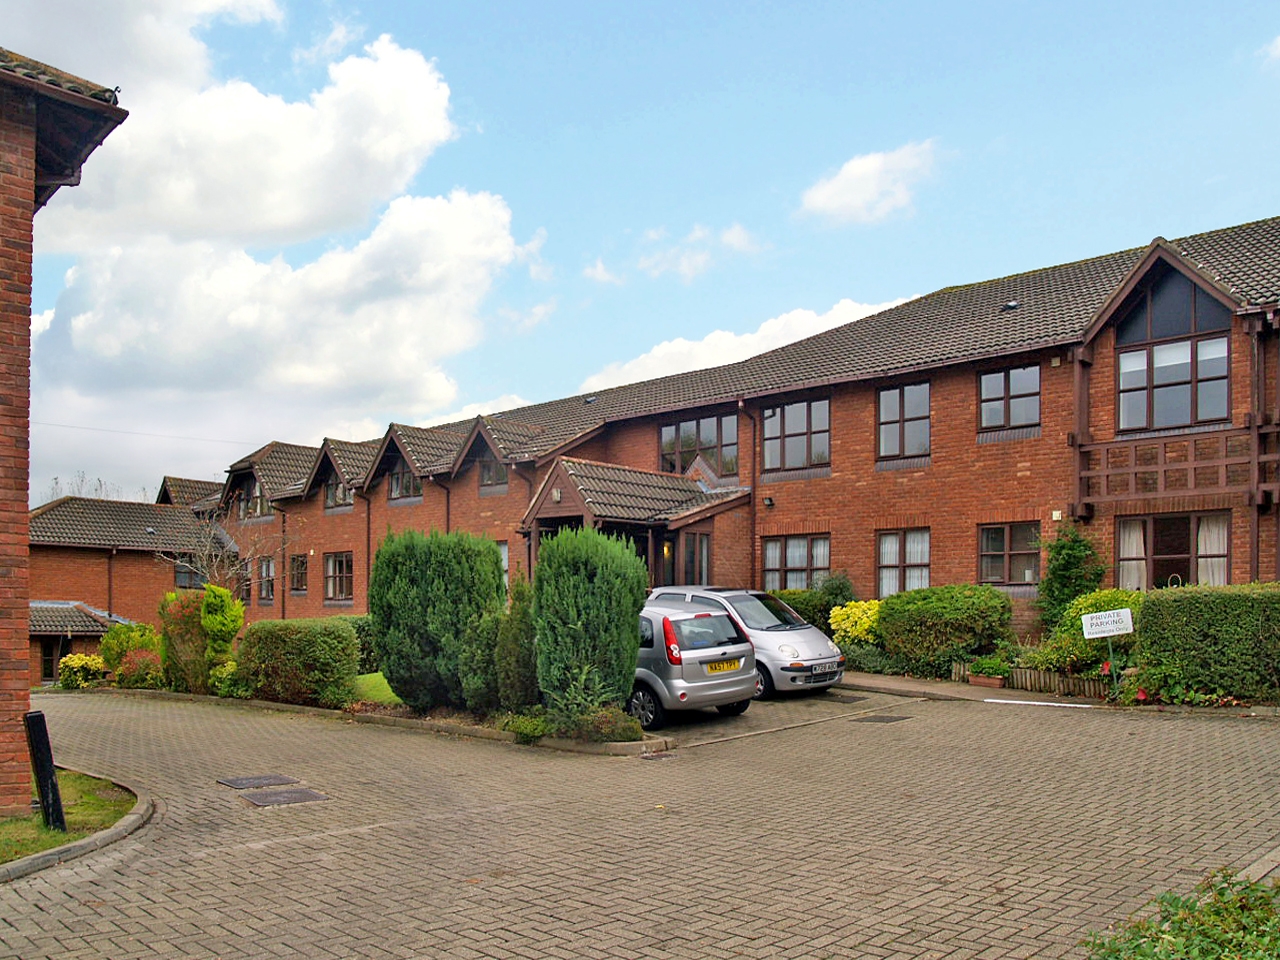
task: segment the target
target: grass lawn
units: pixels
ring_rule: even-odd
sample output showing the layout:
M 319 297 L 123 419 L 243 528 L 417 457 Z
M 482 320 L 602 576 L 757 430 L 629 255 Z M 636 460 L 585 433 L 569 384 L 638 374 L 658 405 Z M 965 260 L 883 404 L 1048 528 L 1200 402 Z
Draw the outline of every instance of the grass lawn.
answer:
M 402 704 L 401 700 L 391 690 L 381 672 L 361 675 L 356 678 L 355 686 L 357 700 L 389 705 L 393 706 Z
M 62 770 L 58 770 L 58 783 L 68 830 L 64 833 L 47 830 L 38 811 L 29 816 L 0 820 L 0 863 L 9 862 L 89 835 L 114 824 L 132 808 L 136 800 L 133 794 L 110 782 Z

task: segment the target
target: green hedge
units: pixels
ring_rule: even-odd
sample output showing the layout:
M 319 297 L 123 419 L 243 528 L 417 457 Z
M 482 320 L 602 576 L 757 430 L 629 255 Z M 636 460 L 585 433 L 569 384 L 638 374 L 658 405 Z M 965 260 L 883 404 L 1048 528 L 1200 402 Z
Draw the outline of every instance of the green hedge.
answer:
M 341 615 L 333 618 L 341 620 L 350 624 L 356 632 L 359 645 L 360 655 L 359 675 L 378 673 L 381 669 L 373 644 L 373 623 L 370 615 Z
M 771 592 L 794 610 L 806 621 L 831 637 L 834 633 L 829 621 L 831 609 L 854 601 L 855 595 L 849 578 L 844 573 L 835 573 L 825 578 L 817 588 L 802 590 L 775 590 Z
M 358 642 L 354 628 L 339 617 L 256 622 L 246 629 L 238 651 L 238 678 L 252 687 L 256 697 L 277 702 L 336 708 L 341 708 L 353 699 L 359 660 Z
M 1114 589 L 1092 591 L 1076 598 L 1067 604 L 1055 629 L 1038 646 L 1031 649 L 1022 657 L 1024 665 L 1037 669 L 1075 674 L 1085 674 L 1095 671 L 1114 654 L 1118 662 L 1114 666 L 1118 670 L 1125 666 L 1136 643 L 1137 633 L 1106 638 L 1085 639 L 1083 632 L 1082 615 L 1127 608 L 1132 611 L 1134 623 L 1137 628 L 1141 610 L 1147 595 L 1139 591 Z
M 117 672 L 126 654 L 133 650 L 147 650 L 155 653 L 158 661 L 161 648 L 161 640 L 159 635 L 151 625 L 146 623 L 116 623 L 110 627 L 100 641 L 99 654 L 102 658 L 108 671 Z
M 904 664 L 912 674 L 931 677 L 950 677 L 952 661 L 971 659 L 974 654 L 992 650 L 1001 642 L 1013 642 L 1012 607 L 1009 598 L 990 586 L 952 585 L 919 589 L 893 595 L 881 601 L 875 633 L 886 654 Z
M 1201 696 L 1262 700 L 1280 700 L 1280 583 L 1214 587 L 1191 586 L 1150 592 L 1140 612 L 1135 658 L 1140 669 L 1138 682 L 1149 695 L 1176 702 L 1194 702 Z

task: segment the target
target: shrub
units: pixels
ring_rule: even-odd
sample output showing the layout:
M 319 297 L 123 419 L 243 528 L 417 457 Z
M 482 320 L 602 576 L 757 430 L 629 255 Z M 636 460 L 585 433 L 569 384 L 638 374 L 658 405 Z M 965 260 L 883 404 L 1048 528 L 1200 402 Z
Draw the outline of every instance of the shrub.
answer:
M 999 642 L 1012 640 L 1012 607 L 1009 598 L 990 586 L 952 585 L 914 590 L 892 595 L 881 602 L 875 632 L 886 653 L 903 661 L 912 674 L 934 677 L 950 677 L 952 661 L 969 659 L 973 654 L 994 649 Z
M 1140 960 L 1146 958 L 1230 958 L 1234 960 L 1271 960 L 1280 955 L 1280 884 L 1255 882 L 1238 877 L 1226 869 L 1213 873 L 1198 885 L 1193 895 L 1184 898 L 1174 893 L 1165 893 L 1152 902 L 1157 907 L 1155 916 L 1130 920 L 1113 933 L 1106 935 L 1094 934 L 1087 942 L 1090 960 Z
M 425 713 L 438 706 L 465 706 L 457 661 L 467 625 L 483 610 L 502 604 L 503 578 L 500 553 L 495 543 L 463 533 L 425 535 L 411 529 L 400 534 L 389 534 L 377 551 L 368 594 L 375 652 L 381 671 L 396 694 L 416 712 Z
M 279 702 L 335 708 L 341 708 L 354 698 L 354 684 L 359 662 L 358 640 L 351 625 L 336 618 L 317 618 L 280 621 L 261 621 L 247 627 L 240 645 L 237 678 L 263 699 Z
M 571 737 L 584 717 L 597 712 L 606 706 L 618 702 L 617 690 L 603 682 L 598 668 L 590 664 L 584 664 L 569 672 L 563 691 L 546 692 L 548 704 L 546 712 L 548 729 L 555 736 Z
M 333 618 L 349 623 L 356 632 L 360 653 L 359 675 L 381 673 L 373 643 L 373 622 L 371 617 L 367 615 L 344 615 Z
M 213 695 L 224 698 L 249 699 L 254 695 L 254 689 L 248 677 L 240 671 L 237 662 L 233 660 L 227 660 L 210 670 L 209 679 L 210 691 Z
M 499 701 L 503 709 L 516 713 L 541 702 L 537 679 L 537 665 L 534 624 L 532 615 L 533 587 L 526 580 L 514 579 L 510 589 L 510 606 L 499 628 L 495 657 L 498 680 Z
M 555 728 L 555 735 L 585 742 L 634 742 L 643 739 L 644 733 L 639 721 L 625 712 L 615 704 L 607 704 L 569 718 L 568 722 Z
M 142 623 L 118 623 L 111 626 L 101 640 L 99 650 L 108 671 L 118 672 L 122 661 L 127 653 L 133 650 L 149 650 L 157 653 L 157 660 L 161 647 L 160 636 L 150 624 Z
M 874 674 L 906 674 L 910 669 L 905 660 L 888 654 L 878 646 L 853 644 L 841 649 L 846 658 L 845 671 L 855 671 Z
M 833 635 L 829 619 L 830 612 L 834 608 L 853 601 L 855 597 L 850 580 L 844 573 L 836 573 L 826 577 L 815 588 L 803 590 L 777 590 L 771 592 L 793 609 L 807 622 L 826 633 L 829 637 Z
M 513 713 L 503 718 L 499 725 L 502 730 L 515 733 L 516 743 L 527 745 L 532 744 L 548 734 L 548 724 L 545 716 L 539 713 Z
M 499 707 L 498 677 L 495 653 L 503 615 L 497 608 L 483 612 L 472 620 L 464 632 L 462 645 L 459 654 L 459 670 L 463 696 L 467 709 L 478 714 L 489 714 Z
M 633 683 L 639 644 L 639 616 L 648 588 L 648 572 L 629 542 L 587 529 L 565 529 L 540 546 L 534 586 L 534 617 L 537 651 L 537 674 L 540 688 L 549 700 L 569 694 L 570 684 L 588 682 L 596 685 L 604 702 L 619 702 L 628 695 Z M 593 681 L 581 677 L 584 667 L 595 673 Z
M 1146 595 L 1139 591 L 1108 589 L 1094 591 L 1076 598 L 1067 605 L 1056 629 L 1038 646 L 1027 651 L 1021 659 L 1026 666 L 1043 670 L 1080 674 L 1091 672 L 1110 659 L 1112 650 L 1118 662 L 1112 665 L 1119 669 L 1133 647 L 1136 634 L 1085 640 L 1081 619 L 1083 615 L 1128 607 L 1132 612 L 1136 626 Z
M 770 592 L 790 607 L 803 619 L 808 623 L 821 628 L 819 624 L 823 619 L 822 600 L 815 590 L 784 589 Z
M 1012 673 L 1011 665 L 1000 656 L 990 655 L 975 659 L 968 667 L 968 673 L 972 675 L 992 677 L 1010 677 Z
M 1091 540 L 1084 535 L 1075 524 L 1060 526 L 1056 535 L 1046 546 L 1047 558 L 1045 573 L 1037 587 L 1038 597 L 1037 603 L 1045 635 L 1052 633 L 1061 619 L 1068 604 L 1077 597 L 1098 590 L 1106 571 Z
M 205 658 L 206 640 L 201 620 L 201 609 L 204 593 L 196 590 L 184 590 L 165 594 L 159 609 L 159 616 L 161 623 L 161 657 L 167 685 L 177 691 L 204 695 L 208 692 L 208 665 Z
M 164 678 L 160 655 L 154 650 L 143 648 L 136 648 L 126 652 L 115 673 L 116 682 L 119 687 L 127 689 L 161 689 L 164 685 Z
M 877 599 L 865 601 L 854 601 L 835 607 L 830 611 L 829 619 L 833 638 L 848 658 L 851 647 L 875 644 L 875 625 L 877 621 L 880 603 Z
M 244 604 L 225 588 L 210 583 L 205 586 L 200 611 L 200 621 L 206 640 L 204 655 L 209 669 L 230 661 L 234 641 L 244 623 Z
M 1218 701 L 1223 699 L 1270 700 L 1280 698 L 1280 584 L 1255 584 L 1223 587 L 1188 587 L 1151 591 L 1137 614 L 1140 636 L 1134 651 L 1139 673 L 1136 681 L 1149 695 L 1174 702 Z
M 92 685 L 103 678 L 106 668 L 102 657 L 97 655 L 81 654 L 70 654 L 60 659 L 58 667 L 59 684 L 62 689 L 71 690 L 82 689 Z

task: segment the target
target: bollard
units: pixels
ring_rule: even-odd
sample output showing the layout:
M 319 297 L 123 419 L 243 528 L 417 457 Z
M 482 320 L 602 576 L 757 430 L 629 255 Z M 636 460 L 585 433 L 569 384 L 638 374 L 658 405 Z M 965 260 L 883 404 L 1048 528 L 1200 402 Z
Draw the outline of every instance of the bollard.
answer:
M 36 780 L 43 821 L 46 828 L 63 832 L 67 830 L 45 718 L 41 711 L 31 711 L 24 714 L 24 721 L 33 770 Z

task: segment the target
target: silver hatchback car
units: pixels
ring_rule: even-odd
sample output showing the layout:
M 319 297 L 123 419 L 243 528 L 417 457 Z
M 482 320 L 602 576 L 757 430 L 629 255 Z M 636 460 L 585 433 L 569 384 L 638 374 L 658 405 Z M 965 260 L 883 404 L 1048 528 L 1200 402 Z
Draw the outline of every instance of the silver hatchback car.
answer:
M 776 597 L 761 591 L 734 588 L 685 586 L 656 588 L 650 593 L 649 603 L 683 602 L 709 609 L 729 612 L 742 624 L 755 649 L 757 678 L 756 697 L 767 697 L 776 691 L 824 689 L 831 686 L 842 678 L 845 662 L 838 646 L 817 628 L 808 624 L 792 609 Z
M 640 642 L 634 685 L 626 707 L 646 731 L 662 727 L 667 711 L 715 707 L 724 715 L 739 715 L 747 709 L 755 693 L 755 664 L 751 642 L 733 618 L 724 612 L 677 601 L 668 603 L 647 603 L 640 614 Z

